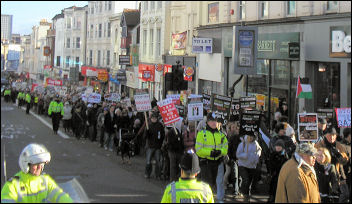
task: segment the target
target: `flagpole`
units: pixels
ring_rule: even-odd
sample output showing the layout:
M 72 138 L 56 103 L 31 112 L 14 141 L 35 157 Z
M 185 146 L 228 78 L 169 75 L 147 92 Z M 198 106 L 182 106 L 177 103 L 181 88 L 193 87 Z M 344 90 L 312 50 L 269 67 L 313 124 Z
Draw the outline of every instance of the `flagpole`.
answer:
M 296 124 L 297 120 L 296 121 L 297 111 L 297 99 L 298 101 L 297 94 L 298 88 L 300 81 L 300 77 L 298 74 L 297 84 L 296 89 L 296 93 L 294 107 L 294 124 Z

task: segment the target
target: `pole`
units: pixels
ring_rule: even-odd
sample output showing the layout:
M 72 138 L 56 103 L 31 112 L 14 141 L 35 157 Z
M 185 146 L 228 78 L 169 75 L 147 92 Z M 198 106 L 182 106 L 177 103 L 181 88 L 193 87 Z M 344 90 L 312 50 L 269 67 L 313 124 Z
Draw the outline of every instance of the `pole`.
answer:
M 270 88 L 271 82 L 271 61 L 269 58 L 269 66 L 268 70 L 269 70 L 267 83 L 268 89 L 268 101 L 269 99 L 268 106 L 269 104 L 268 109 L 268 118 L 267 116 L 268 120 L 267 123 L 271 129 L 271 86 Z
M 6 161 L 5 148 L 5 143 L 4 145 L 4 149 L 3 147 L 4 151 L 4 173 L 5 183 L 7 180 L 7 176 L 6 165 Z
M 178 133 L 176 129 L 175 123 L 173 123 L 173 128 L 177 136 Z
M 246 96 L 248 96 L 248 75 L 246 75 Z
M 149 130 L 148 122 L 147 113 L 148 112 L 144 112 L 146 124 L 147 130 Z

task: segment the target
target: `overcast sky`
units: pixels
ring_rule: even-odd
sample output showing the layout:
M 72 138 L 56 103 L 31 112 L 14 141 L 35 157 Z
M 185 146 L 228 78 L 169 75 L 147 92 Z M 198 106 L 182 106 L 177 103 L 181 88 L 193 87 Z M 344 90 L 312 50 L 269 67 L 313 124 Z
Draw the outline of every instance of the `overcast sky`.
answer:
M 13 22 L 12 33 L 17 34 L 26 35 L 31 34 L 33 25 L 39 25 L 40 19 L 47 19 L 48 22 L 52 22 L 52 18 L 57 14 L 61 13 L 61 10 L 73 6 L 82 7 L 88 5 L 88 1 L 1 1 L 1 14 L 13 15 Z M 135 8 L 136 1 L 122 1 L 118 3 L 121 12 L 125 8 Z

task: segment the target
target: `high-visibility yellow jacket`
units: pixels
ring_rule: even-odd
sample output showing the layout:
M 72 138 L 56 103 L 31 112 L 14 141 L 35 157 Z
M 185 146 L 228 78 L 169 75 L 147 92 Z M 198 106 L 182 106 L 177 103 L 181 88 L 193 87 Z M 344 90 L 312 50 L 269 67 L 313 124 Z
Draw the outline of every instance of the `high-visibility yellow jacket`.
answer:
M 210 187 L 207 183 L 200 181 L 195 180 L 197 179 L 184 179 L 180 178 L 178 182 L 173 182 L 167 186 L 165 190 L 162 198 L 161 203 L 214 203 L 214 200 L 212 191 Z
M 9 95 L 11 95 L 11 90 L 10 89 L 6 89 L 4 92 L 4 96 Z
M 34 175 L 20 171 L 15 176 L 5 183 L 1 191 L 1 203 L 12 203 L 16 202 L 21 203 L 45 203 L 49 202 L 53 203 L 72 203 L 73 201 L 69 195 L 63 191 L 49 175 L 34 176 Z
M 38 103 L 38 97 L 35 97 L 34 99 L 34 103 Z
M 26 102 L 29 103 L 31 102 L 31 96 L 28 92 L 26 95 Z
M 214 132 L 214 134 L 208 130 L 203 130 L 199 131 L 196 138 L 196 145 L 195 143 L 196 154 L 201 158 L 212 160 L 217 160 L 222 157 L 227 155 L 228 149 L 228 142 L 225 134 L 219 131 Z M 211 157 L 210 155 L 212 150 L 215 150 L 213 149 L 220 150 L 221 150 L 221 154 L 217 157 Z
M 17 98 L 18 99 L 24 99 L 24 93 L 20 92 L 19 91 Z
M 49 103 L 48 113 L 50 116 L 52 112 L 56 113 L 60 113 L 61 112 L 62 117 L 64 114 L 63 105 L 62 103 L 58 103 L 55 101 L 51 101 L 50 105 Z

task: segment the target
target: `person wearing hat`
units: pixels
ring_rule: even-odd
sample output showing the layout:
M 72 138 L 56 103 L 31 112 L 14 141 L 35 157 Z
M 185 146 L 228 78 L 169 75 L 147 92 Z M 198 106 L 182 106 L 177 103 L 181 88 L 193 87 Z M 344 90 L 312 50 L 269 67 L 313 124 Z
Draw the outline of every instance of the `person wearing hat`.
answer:
M 25 96 L 26 108 L 26 113 L 28 116 L 29 112 L 31 103 L 31 95 L 29 91 L 28 90 Z
M 150 178 L 150 175 L 152 170 L 152 166 L 151 162 L 154 155 L 156 163 L 155 175 L 157 179 L 161 179 L 161 167 L 160 162 L 162 153 L 161 150 L 162 145 L 165 137 L 165 133 L 164 128 L 161 122 L 157 121 L 159 116 L 157 112 L 153 112 L 151 116 L 151 122 L 148 127 L 146 131 L 146 135 L 145 136 L 147 141 L 146 160 L 145 174 L 145 178 Z
M 322 139 L 323 141 L 325 131 L 326 131 L 327 126 L 327 122 L 325 118 L 319 117 L 318 118 L 318 138 L 316 142 L 314 143 L 317 143 L 321 141 Z
M 287 136 L 287 134 L 286 129 L 290 127 L 288 123 L 283 122 L 279 122 L 275 127 L 275 131 L 273 135 L 270 140 L 269 144 L 270 152 L 274 152 L 275 151 L 274 146 L 275 142 L 280 139 L 284 141 L 285 145 L 285 151 L 288 155 L 290 157 L 292 156 L 295 150 L 296 146 L 291 136 Z M 290 133 L 290 132 L 291 131 L 287 132 Z M 292 134 L 292 131 L 291 132 Z
M 285 162 L 289 160 L 289 157 L 285 151 L 285 144 L 283 140 L 279 139 L 280 140 L 277 140 L 274 146 L 275 150 L 275 151 L 270 154 L 269 159 L 269 166 L 268 164 L 269 175 L 271 175 L 271 179 L 269 191 L 269 196 L 268 203 L 273 203 L 275 200 L 276 191 L 279 174 L 282 167 Z
M 72 198 L 66 193 L 62 189 L 55 181 L 52 177 L 47 174 L 43 174 L 44 166 L 50 162 L 51 158 L 50 152 L 46 149 L 44 145 L 33 143 L 31 143 L 24 148 L 21 153 L 19 157 L 19 165 L 21 170 L 12 177 L 6 182 L 2 188 L 1 193 L 1 203 L 69 203 L 73 202 Z
M 324 147 L 328 149 L 331 155 L 331 164 L 332 164 L 336 167 L 336 171 L 338 174 L 338 179 L 339 179 L 341 195 L 340 196 L 339 202 L 347 202 L 349 198 L 349 193 L 346 181 L 346 177 L 343 166 L 347 164 L 349 159 L 347 155 L 347 152 L 345 146 L 336 140 L 337 138 L 337 133 L 335 128 L 331 127 L 330 127 L 326 129 L 324 137 L 321 141 L 315 144 L 316 149 L 317 148 Z
M 316 174 L 314 169 L 315 159 L 316 159 L 315 155 L 317 151 L 313 144 L 307 143 L 300 143 L 297 147 L 295 152 L 291 158 L 282 167 L 279 174 L 276 191 L 275 203 L 320 203 L 321 200 L 319 190 Z
M 48 115 L 51 116 L 52 114 L 52 123 L 54 134 L 58 134 L 57 133 L 59 126 L 61 115 L 62 117 L 64 113 L 63 108 L 62 102 L 61 104 L 60 101 L 59 95 L 56 95 L 55 100 L 51 101 L 49 105 L 48 111 Z
M 72 107 L 68 101 L 66 101 L 63 109 L 64 114 L 63 115 L 63 125 L 65 132 L 68 132 L 71 128 L 71 124 L 70 126 L 71 122 L 72 116 L 71 110 L 72 112 Z
M 161 203 L 180 203 L 184 202 L 189 203 L 214 203 L 212 191 L 210 187 L 207 183 L 201 181 L 197 181 L 196 176 L 201 171 L 199 164 L 198 156 L 191 150 L 183 155 L 179 166 L 181 169 L 181 176 L 178 181 L 170 183 L 165 190 L 162 198 Z
M 346 175 L 346 181 L 349 188 L 350 189 L 349 192 L 351 192 L 351 128 L 345 128 L 343 131 L 344 140 L 343 138 L 342 142 L 346 149 L 349 161 L 344 165 L 344 171 Z M 350 201 L 351 199 L 351 193 L 350 195 Z
M 200 166 L 202 171 L 201 175 L 201 180 L 209 184 L 214 190 L 217 186 L 217 202 L 223 202 L 225 193 L 223 182 L 224 172 L 224 168 L 223 157 L 227 155 L 228 151 L 228 142 L 225 134 L 217 129 L 217 124 L 216 117 L 215 113 L 208 113 L 207 118 L 207 123 L 206 128 L 198 132 L 196 138 L 196 143 L 195 145 L 196 153 L 200 159 Z

